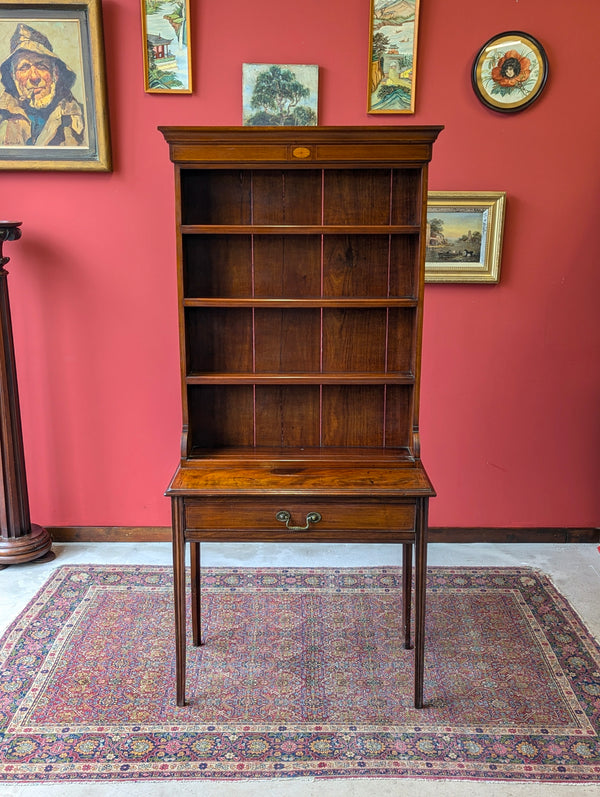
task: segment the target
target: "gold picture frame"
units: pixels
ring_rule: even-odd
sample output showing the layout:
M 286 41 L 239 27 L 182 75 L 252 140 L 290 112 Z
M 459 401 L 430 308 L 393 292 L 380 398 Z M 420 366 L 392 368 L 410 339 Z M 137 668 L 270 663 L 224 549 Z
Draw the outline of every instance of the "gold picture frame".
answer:
M 110 135 L 105 76 L 101 0 L 66 0 L 50 3 L 45 0 L 0 0 L 0 170 L 54 170 L 111 171 Z
M 428 195 L 425 276 L 425 283 L 499 283 L 501 260 L 506 199 L 506 193 L 497 191 L 455 192 L 431 191 Z
M 404 0 L 400 3 L 395 0 L 370 0 L 369 64 L 367 112 L 371 114 L 384 114 L 415 113 L 415 87 L 417 63 L 417 43 L 420 0 Z
M 144 88 L 146 93 L 173 94 L 192 94 L 192 75 L 191 52 L 189 41 L 190 0 L 141 0 L 142 39 L 144 70 Z

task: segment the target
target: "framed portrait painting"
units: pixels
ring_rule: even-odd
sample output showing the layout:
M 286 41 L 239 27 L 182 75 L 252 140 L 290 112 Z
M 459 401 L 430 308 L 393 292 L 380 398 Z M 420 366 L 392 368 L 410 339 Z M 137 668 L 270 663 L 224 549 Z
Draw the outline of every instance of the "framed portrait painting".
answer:
M 0 169 L 75 170 L 111 171 L 111 158 L 104 67 L 103 38 L 100 0 L 66 0 L 50 3 L 39 0 L 0 0 Z
M 432 192 L 428 193 L 425 281 L 429 283 L 499 283 L 506 196 L 505 192 L 480 191 L 476 192 Z

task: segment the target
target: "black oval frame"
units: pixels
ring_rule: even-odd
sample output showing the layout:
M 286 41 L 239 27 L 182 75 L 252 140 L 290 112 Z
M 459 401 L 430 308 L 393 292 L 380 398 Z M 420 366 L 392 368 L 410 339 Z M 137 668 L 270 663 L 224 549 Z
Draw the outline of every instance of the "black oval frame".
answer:
M 471 77 L 472 87 L 477 97 L 486 107 L 501 113 L 513 113 L 523 110 L 531 105 L 540 95 L 546 84 L 548 73 L 548 61 L 546 53 L 541 43 L 532 36 L 521 31 L 505 31 L 490 38 L 479 50 L 473 62 Z M 509 107 L 495 103 L 488 98 L 489 94 L 484 91 L 480 79 L 480 68 L 483 61 L 483 56 L 486 51 L 494 42 L 499 42 L 502 38 L 509 37 L 517 37 L 523 40 L 539 58 L 541 80 L 537 88 L 528 95 L 520 102 Z

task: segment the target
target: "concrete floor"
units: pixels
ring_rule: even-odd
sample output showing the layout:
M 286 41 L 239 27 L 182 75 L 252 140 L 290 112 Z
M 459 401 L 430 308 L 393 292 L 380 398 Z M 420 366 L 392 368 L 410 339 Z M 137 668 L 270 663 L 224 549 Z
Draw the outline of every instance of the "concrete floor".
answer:
M 199 781 L 156 783 L 114 783 L 0 784 L 0 797 L 142 797 L 183 797 L 189 795 L 204 797 L 344 797 L 468 797 L 475 794 L 490 797 L 562 797 L 568 795 L 583 797 L 600 797 L 600 785 L 561 785 L 526 783 L 473 783 L 465 781 L 425 781 L 398 779 L 341 780 L 315 781 L 311 779 L 295 779 L 290 781 L 203 782 Z M 435 566 L 531 566 L 548 574 L 557 588 L 565 595 L 593 634 L 600 640 L 600 553 L 595 545 L 466 544 L 462 545 L 431 544 L 429 548 L 429 564 Z M 64 564 L 80 563 L 145 564 L 171 564 L 170 544 L 161 543 L 56 543 L 53 549 L 57 557 L 52 563 L 13 565 L 0 573 L 0 632 L 4 630 L 44 583 L 53 569 Z M 204 566 L 289 567 L 353 567 L 387 565 L 401 562 L 400 546 L 354 545 L 204 544 L 202 551 Z

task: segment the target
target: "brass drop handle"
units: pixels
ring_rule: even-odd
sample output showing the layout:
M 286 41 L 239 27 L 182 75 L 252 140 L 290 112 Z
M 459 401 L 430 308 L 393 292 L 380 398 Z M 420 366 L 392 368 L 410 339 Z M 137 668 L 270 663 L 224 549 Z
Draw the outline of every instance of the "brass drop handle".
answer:
M 285 523 L 287 529 L 291 531 L 303 531 L 308 529 L 311 523 L 318 523 L 322 518 L 321 514 L 317 512 L 309 512 L 306 517 L 306 526 L 290 526 L 291 513 L 286 510 L 280 510 L 276 515 L 276 520 Z

